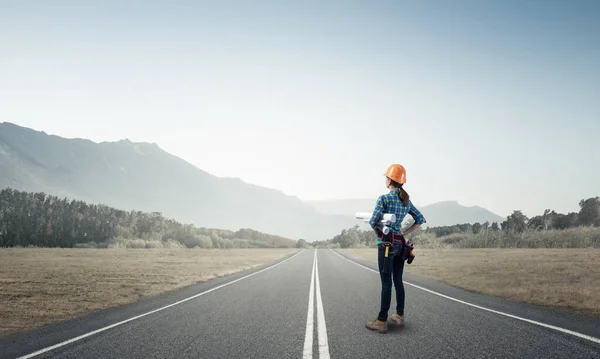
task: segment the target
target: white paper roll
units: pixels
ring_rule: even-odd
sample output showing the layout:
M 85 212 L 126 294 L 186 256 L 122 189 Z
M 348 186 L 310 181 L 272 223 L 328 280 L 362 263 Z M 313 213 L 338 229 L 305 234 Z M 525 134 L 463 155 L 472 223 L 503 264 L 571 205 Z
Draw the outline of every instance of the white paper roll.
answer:
M 389 224 L 393 223 L 393 222 L 382 220 L 381 219 L 378 223 L 378 224 L 389 225 Z M 364 219 L 363 222 L 365 223 L 369 223 L 369 219 Z
M 387 235 L 390 231 L 389 227 L 388 227 L 385 225 L 380 223 L 375 226 L 377 227 L 385 234 L 383 235 Z
M 396 221 L 396 215 L 392 213 L 384 213 L 381 219 L 388 222 L 392 223 Z M 359 212 L 355 213 L 355 218 L 360 219 L 366 219 L 367 221 L 371 218 L 372 214 L 373 213 L 363 212 Z

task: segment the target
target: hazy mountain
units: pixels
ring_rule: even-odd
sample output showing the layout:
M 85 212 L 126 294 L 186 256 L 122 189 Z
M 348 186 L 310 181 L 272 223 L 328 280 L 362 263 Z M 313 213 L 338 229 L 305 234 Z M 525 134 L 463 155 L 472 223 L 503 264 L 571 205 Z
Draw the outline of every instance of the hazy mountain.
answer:
M 442 201 L 422 207 L 422 213 L 426 216 L 429 226 L 444 226 L 467 223 L 484 223 L 487 221 L 490 223 L 496 222 L 500 223 L 507 219 L 479 206 L 465 206 L 461 205 L 456 201 Z
M 477 206 L 464 206 L 455 201 L 445 201 L 423 206 L 413 202 L 426 218 L 428 227 L 437 226 L 442 226 L 466 223 L 502 222 L 504 218 L 484 208 Z M 353 216 L 357 212 L 371 212 L 375 206 L 376 198 L 373 199 L 349 199 L 337 200 L 315 201 L 305 201 L 309 204 L 322 213 L 330 215 L 340 215 Z
M 356 220 L 346 216 L 322 214 L 297 198 L 275 190 L 249 184 L 238 179 L 216 177 L 165 151 L 155 144 L 131 142 L 127 140 L 97 143 L 83 139 L 67 139 L 4 122 L 0 124 L 0 188 L 10 187 L 27 191 L 41 191 L 58 196 L 79 199 L 92 203 L 101 203 L 125 210 L 157 211 L 168 217 L 200 226 L 235 230 L 246 228 L 296 239 L 318 240 L 327 239 L 356 224 Z

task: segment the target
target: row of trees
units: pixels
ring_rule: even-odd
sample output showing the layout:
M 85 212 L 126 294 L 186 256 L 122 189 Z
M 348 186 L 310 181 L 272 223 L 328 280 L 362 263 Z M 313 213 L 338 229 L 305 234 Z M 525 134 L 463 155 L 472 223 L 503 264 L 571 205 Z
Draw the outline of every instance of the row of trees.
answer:
M 234 231 L 196 227 L 190 224 L 185 224 L 163 217 L 159 212 L 149 213 L 137 211 L 123 211 L 103 205 L 92 205 L 82 201 L 60 198 L 42 193 L 29 193 L 8 188 L 0 191 L 0 247 L 28 246 L 57 247 L 94 246 L 98 247 L 119 246 L 145 246 L 168 243 L 187 247 L 218 248 L 249 247 L 293 247 L 296 241 L 278 236 L 266 234 L 249 229 Z
M 497 222 L 489 223 L 459 224 L 452 226 L 444 226 L 428 228 L 424 232 L 434 233 L 439 237 L 459 233 L 467 233 L 471 232 L 475 234 L 488 230 L 497 231 L 501 230 L 521 233 L 527 230 L 548 230 L 555 229 L 559 230 L 584 226 L 591 226 L 600 227 L 600 197 L 593 197 L 579 201 L 580 212 L 573 212 L 566 214 L 558 213 L 553 210 L 546 209 L 543 214 L 534 216 L 529 218 L 519 210 L 515 210 L 507 219 L 499 224 Z
M 330 239 L 321 241 L 315 241 L 311 243 L 314 248 L 320 247 L 345 248 L 355 247 L 372 246 L 376 244 L 377 238 L 373 230 L 361 230 L 359 225 L 355 225 L 354 227 L 342 230 L 342 232 Z
M 501 223 L 494 222 L 457 224 L 452 226 L 443 226 L 420 229 L 410 234 L 411 237 L 417 237 L 421 234 L 434 234 L 436 238 L 459 234 L 477 234 L 488 231 L 510 234 L 521 233 L 528 231 L 562 230 L 576 227 L 591 226 L 600 227 L 600 197 L 594 197 L 579 201 L 580 211 L 566 214 L 557 213 L 553 210 L 545 210 L 543 214 L 528 218 L 520 210 L 516 210 Z M 315 242 L 311 244 L 316 247 L 337 247 L 346 248 L 351 247 L 372 246 L 378 241 L 371 229 L 361 230 L 358 225 L 349 229 L 345 229 L 339 234 L 328 240 Z M 405 228 L 413 224 L 410 218 L 405 224 Z

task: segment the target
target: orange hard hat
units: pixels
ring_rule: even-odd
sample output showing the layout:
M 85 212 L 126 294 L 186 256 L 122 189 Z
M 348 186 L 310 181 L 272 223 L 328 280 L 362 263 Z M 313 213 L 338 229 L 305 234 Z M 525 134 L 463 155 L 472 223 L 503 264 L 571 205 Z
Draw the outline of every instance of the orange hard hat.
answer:
M 385 176 L 396 182 L 400 184 L 405 184 L 406 182 L 406 172 L 405 168 L 401 165 L 397 164 L 393 164 L 388 167 L 388 168 L 385 174 Z

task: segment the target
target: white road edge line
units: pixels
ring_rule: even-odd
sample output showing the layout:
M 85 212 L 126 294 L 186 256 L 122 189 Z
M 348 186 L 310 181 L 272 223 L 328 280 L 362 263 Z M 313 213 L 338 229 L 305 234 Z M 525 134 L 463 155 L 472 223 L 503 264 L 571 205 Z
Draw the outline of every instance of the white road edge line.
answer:
M 305 337 L 304 347 L 303 354 L 303 359 L 312 359 L 313 349 L 313 339 L 314 313 L 313 309 L 314 305 L 314 280 L 316 260 L 316 249 L 315 254 L 313 258 L 313 263 L 311 277 L 311 281 L 309 293 L 309 299 L 307 313 L 307 319 Z
M 316 279 L 316 288 L 317 310 L 318 337 L 319 355 L 319 359 L 329 359 L 330 357 L 327 334 L 324 312 L 321 295 L 320 286 L 318 266 L 318 259 L 315 255 L 316 262 L 315 267 L 316 267 L 316 271 L 315 275 Z M 316 256 L 317 251 L 316 249 L 315 254 Z
M 411 283 L 403 281 L 406 284 L 422 290 L 439 296 L 450 300 L 476 308 L 522 321 L 555 330 L 600 344 L 600 338 L 595 337 L 577 332 L 567 329 L 551 325 L 514 315 L 484 307 L 460 300 Z M 379 272 L 347 258 L 343 256 L 336 251 L 332 249 L 331 250 L 339 256 L 359 266 L 378 274 Z
M 292 259 L 304 251 L 303 249 L 289 258 L 258 271 L 229 282 L 223 284 L 205 291 L 168 305 L 159 308 L 113 324 L 93 331 L 59 343 L 54 345 L 37 351 L 17 358 L 18 359 L 28 359 L 44 353 L 75 342 L 85 338 L 116 327 L 129 322 L 180 304 L 216 290 L 235 283 L 268 270 L 276 267 Z

